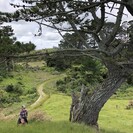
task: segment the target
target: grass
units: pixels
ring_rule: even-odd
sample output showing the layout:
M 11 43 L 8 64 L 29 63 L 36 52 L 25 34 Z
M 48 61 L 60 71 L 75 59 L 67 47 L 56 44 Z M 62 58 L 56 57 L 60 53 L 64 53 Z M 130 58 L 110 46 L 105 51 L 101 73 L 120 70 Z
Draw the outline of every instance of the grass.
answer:
M 20 81 L 24 83 L 25 89 L 27 89 L 38 86 L 40 84 L 44 82 L 44 88 L 46 89 L 44 90 L 48 95 L 49 93 L 49 97 L 45 102 L 38 105 L 38 110 L 42 111 L 43 112 L 51 118 L 51 121 L 43 121 L 41 122 L 29 121 L 29 124 L 25 126 L 21 126 L 17 127 L 16 125 L 17 117 L 14 118 L 10 121 L 0 121 L 0 132 L 3 133 L 9 133 L 7 132 L 14 133 L 95 133 L 95 131 L 89 127 L 82 124 L 71 123 L 68 121 L 69 117 L 69 111 L 71 103 L 71 97 L 68 96 L 57 92 L 55 88 L 55 81 L 62 77 L 64 75 L 52 75 L 50 72 L 52 70 L 48 69 L 51 70 L 48 72 L 44 71 L 43 72 L 39 70 L 36 72 L 25 72 L 13 73 L 15 74 L 14 78 L 8 78 L 1 82 L 1 86 L 4 86 L 5 84 L 14 83 Z M 125 108 L 128 104 L 129 100 L 122 100 L 110 99 L 105 105 L 102 109 L 99 115 L 99 121 L 98 121 L 100 128 L 101 132 L 99 133 L 132 133 L 133 129 L 133 110 L 126 110 Z M 16 102 L 15 104 L 9 108 L 7 108 L 3 110 L 5 113 L 10 112 L 16 110 L 17 114 L 19 112 L 18 107 L 23 104 L 21 103 L 17 104 Z M 29 115 L 33 113 L 34 110 L 33 110 L 29 112 Z M 34 63 L 30 65 L 35 65 Z
M 0 129 L 1 133 L 9 133 L 7 132 L 14 133 L 95 133 L 94 130 L 95 129 L 92 129 L 84 125 L 74 124 L 73 122 L 73 124 L 69 122 L 61 121 L 63 122 L 44 122 L 40 123 L 40 122 L 31 123 L 27 125 L 23 126 L 18 126 L 17 128 L 16 123 L 12 122 L 8 122 L 6 123 L 0 122 Z M 9 128 L 6 128 L 7 127 Z
M 88 133 L 96 133 L 92 129 L 82 124 L 81 125 L 77 124 L 70 123 L 68 120 L 69 118 L 69 112 L 71 101 L 71 97 L 67 96 L 63 94 L 55 93 L 57 94 L 51 94 L 49 99 L 46 101 L 41 105 L 40 105 L 38 109 L 44 112 L 51 118 L 51 122 L 43 122 L 35 123 L 37 122 L 32 122 L 24 127 L 16 127 L 16 120 L 14 119 L 13 123 L 5 122 L 0 122 L 0 127 L 1 133 L 7 133 L 10 129 L 10 133 L 18 133 L 16 132 L 23 133 L 30 133 L 28 132 L 35 133 L 44 133 L 42 132 L 49 133 L 83 133 L 81 132 Z M 110 99 L 104 106 L 100 113 L 98 122 L 100 127 L 101 132 L 99 133 L 132 133 L 133 129 L 133 110 L 126 110 L 125 108 L 128 104 L 129 100 L 120 100 Z M 53 80 L 48 80 L 50 81 L 43 85 L 46 87 L 50 84 L 52 89 L 54 85 L 54 84 Z M 8 129 L 5 127 L 8 126 Z M 33 112 L 28 112 L 31 113 Z
M 69 115 L 69 110 L 71 102 L 71 98 L 62 94 L 54 94 L 38 109 L 44 111 L 53 118 L 51 119 L 53 120 L 49 121 L 35 122 L 29 121 L 29 124 L 25 126 L 21 126 L 17 127 L 16 124 L 17 118 L 10 122 L 11 121 L 1 121 L 0 124 L 0 129 L 1 133 L 8 133 L 6 132 L 10 131 L 10 133 L 58 133 L 96 133 L 94 130 L 89 127 L 82 124 L 71 123 L 68 121 Z M 103 108 L 100 113 L 99 120 L 98 122 L 100 127 L 100 133 L 132 133 L 133 129 L 133 110 L 125 110 L 125 106 L 128 104 L 128 100 L 112 100 L 112 99 L 107 102 Z M 116 105 L 118 105 L 117 109 Z
M 10 77 L 5 79 L 1 82 L 0 86 L 5 86 L 11 84 L 17 84 L 15 83 L 19 82 L 23 83 L 24 88 L 28 90 L 29 89 L 35 87 L 42 82 L 52 77 L 52 76 L 54 76 L 49 73 L 41 71 L 34 72 L 30 71 L 22 71 L 18 72 L 13 72 L 14 77 L 12 78 Z
M 128 104 L 129 100 L 109 100 L 105 105 L 101 111 L 100 113 L 99 122 L 100 127 L 107 130 L 110 130 L 114 129 L 116 131 L 120 131 L 124 133 L 132 133 L 133 129 L 133 110 L 126 110 L 125 108 Z
M 16 84 L 17 82 L 21 82 L 23 84 L 23 88 L 25 91 L 32 90 L 32 88 L 35 88 L 40 84 L 44 82 L 49 79 L 51 79 L 57 76 L 58 75 L 53 75 L 49 72 L 47 72 L 39 70 L 36 72 L 29 71 L 25 72 L 27 71 L 14 72 L 12 73 L 13 77 L 11 79 L 10 77 L 3 80 L 0 84 L 0 88 L 2 88 L 10 84 Z M 20 109 L 20 106 L 24 104 L 27 106 L 30 104 L 31 104 L 38 98 L 34 96 L 34 98 L 32 95 L 28 94 L 29 95 L 22 95 L 21 97 L 22 101 L 21 102 L 12 104 L 13 105 L 7 108 L 3 108 L 5 109 L 3 111 L 5 115 L 8 115 L 14 112 L 15 112 Z
M 125 108 L 129 101 L 127 100 L 118 100 L 110 99 L 105 105 L 101 111 L 100 114 L 98 123 L 99 123 L 100 128 L 102 132 L 109 133 L 132 133 L 133 129 L 133 110 L 126 110 Z M 49 99 L 42 105 L 40 109 L 45 111 L 48 115 L 52 117 L 52 121 L 68 121 L 69 117 L 69 110 L 71 102 L 71 98 L 62 94 L 55 94 L 51 95 L 50 99 Z
M 51 95 L 49 99 L 40 107 L 40 109 L 45 111 L 48 115 L 52 117 L 52 121 L 64 121 L 64 120 L 68 121 L 69 117 L 69 111 L 71 102 L 71 98 L 68 96 L 66 96 L 62 94 L 54 94 L 52 95 Z

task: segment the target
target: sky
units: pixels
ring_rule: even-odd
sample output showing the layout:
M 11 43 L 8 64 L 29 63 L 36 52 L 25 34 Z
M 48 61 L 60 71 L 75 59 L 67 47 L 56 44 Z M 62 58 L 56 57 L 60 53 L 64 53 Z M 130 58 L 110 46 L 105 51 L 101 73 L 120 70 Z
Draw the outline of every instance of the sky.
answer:
M 30 41 L 34 43 L 36 45 L 36 49 L 41 49 L 57 47 L 59 43 L 62 38 L 58 33 L 56 30 L 46 27 L 43 27 L 43 34 L 40 36 L 36 36 L 34 35 L 38 33 L 38 30 L 39 26 L 35 23 L 31 22 L 31 23 L 23 21 L 18 21 L 20 22 L 15 22 L 4 24 L 7 25 L 11 25 L 14 30 L 15 36 L 15 38 L 16 36 L 18 41 L 25 42 L 25 43 Z M 14 3 L 12 2 L 20 3 L 21 0 L 0 0 L 0 11 L 1 11 L 8 12 L 6 11 L 12 12 L 16 10 L 12 7 L 11 7 L 9 3 Z M 18 1 L 20 2 L 17 2 Z
M 31 23 L 23 21 L 18 21 L 20 22 L 14 22 L 6 24 L 7 25 L 11 25 L 14 30 L 15 36 L 16 38 L 17 36 L 17 40 L 25 43 L 30 41 L 34 43 L 36 46 L 36 48 L 37 50 L 42 49 L 49 48 L 58 47 L 58 45 L 60 41 L 62 38 L 58 33 L 56 30 L 46 27 L 43 27 L 43 31 L 41 36 L 36 36 L 34 35 L 38 33 L 38 30 L 39 26 L 35 23 L 31 22 Z M 12 12 L 16 10 L 11 6 L 10 5 L 9 3 L 14 3 L 18 4 L 21 3 L 21 0 L 0 0 L 0 11 L 1 11 L 8 12 L 6 11 Z M 123 18 L 124 21 L 131 20 L 133 17 L 130 15 L 129 15 L 127 11 L 125 9 L 125 14 L 127 14 L 128 14 L 128 15 L 129 16 L 125 15 Z M 112 19 L 111 17 L 110 19 Z

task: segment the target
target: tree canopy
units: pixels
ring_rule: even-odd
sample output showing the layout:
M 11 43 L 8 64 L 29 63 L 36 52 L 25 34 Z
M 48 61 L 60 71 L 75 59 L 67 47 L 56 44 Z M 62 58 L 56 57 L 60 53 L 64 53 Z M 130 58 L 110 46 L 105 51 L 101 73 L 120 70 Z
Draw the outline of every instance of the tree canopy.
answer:
M 133 21 L 122 23 L 122 18 L 124 14 L 124 10 L 125 6 L 128 10 L 130 6 L 130 9 L 129 11 L 132 15 L 131 9 L 133 9 L 133 5 L 132 1 L 123 0 L 119 1 L 97 0 L 78 1 L 74 0 L 60 0 L 62 1 L 54 0 L 24 0 L 22 1 L 26 4 L 19 5 L 15 4 L 10 4 L 15 8 L 20 8 L 13 14 L 7 13 L 5 18 L 3 13 L 2 21 L 8 21 L 6 22 L 23 20 L 28 21 L 32 21 L 38 23 L 40 27 L 39 29 L 41 35 L 42 29 L 42 25 L 57 29 L 60 35 L 62 31 L 74 33 L 77 38 L 79 38 L 82 43 L 82 47 L 86 48 L 89 54 L 101 59 L 105 56 L 104 55 L 112 57 L 119 55 L 119 53 L 123 50 L 125 46 L 129 46 L 130 45 L 131 35 L 131 31 L 129 31 Z M 88 38 L 86 42 L 83 36 L 81 35 L 85 34 Z M 110 18 L 110 17 L 113 18 L 113 23 Z M 115 46 L 113 46 L 114 44 L 115 42 Z

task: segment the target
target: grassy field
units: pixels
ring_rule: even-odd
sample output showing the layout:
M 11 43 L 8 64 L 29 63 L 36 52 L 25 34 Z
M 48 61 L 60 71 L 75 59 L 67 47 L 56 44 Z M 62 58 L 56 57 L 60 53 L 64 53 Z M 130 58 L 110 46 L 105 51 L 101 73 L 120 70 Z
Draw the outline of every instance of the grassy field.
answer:
M 5 122 L 7 123 L 0 122 L 0 132 L 3 133 L 9 133 L 7 132 L 14 133 L 95 133 L 94 129 L 92 129 L 86 126 L 77 124 L 73 124 L 68 122 L 63 121 L 61 122 L 45 122 L 41 123 L 39 122 L 31 123 L 25 126 L 21 126 L 17 127 L 16 124 L 17 123 Z
M 118 132 L 119 133 L 119 132 L 126 133 L 132 133 L 133 131 L 133 112 L 132 108 L 131 110 L 126 110 L 125 108 L 128 104 L 129 100 L 115 100 L 111 99 L 113 100 L 109 100 L 105 105 L 103 109 L 101 110 L 99 119 L 99 123 L 100 127 L 106 130 L 114 130 Z
M 68 121 L 69 117 L 69 111 L 71 103 L 71 97 L 61 93 L 57 93 L 55 86 L 56 80 L 62 77 L 64 75 L 59 75 L 56 73 L 52 71 L 47 69 L 47 71 L 43 71 L 39 70 L 36 72 L 28 71 L 30 72 L 25 72 L 13 73 L 15 74 L 14 78 L 9 78 L 1 82 L 0 86 L 2 86 L 6 84 L 18 82 L 21 78 L 21 82 L 23 82 L 26 89 L 34 87 L 36 87 L 40 84 L 44 83 L 44 92 L 46 92 L 49 96 L 49 97 L 45 102 L 40 104 L 37 109 L 31 110 L 29 112 L 29 124 L 24 126 L 17 126 L 16 123 L 18 117 L 17 115 L 10 120 L 9 119 L 0 121 L 0 133 L 54 133 L 96 133 L 96 131 L 87 126 L 86 126 L 82 124 L 71 123 Z M 125 109 L 128 104 L 129 100 L 122 100 L 110 99 L 105 105 L 101 111 L 99 117 L 99 121 L 98 121 L 100 129 L 100 133 L 132 133 L 133 131 L 133 110 L 127 110 Z M 19 112 L 19 106 L 23 104 L 21 103 L 14 103 L 10 108 L 6 108 L 3 110 L 6 115 L 15 110 L 16 114 L 20 113 Z M 41 114 L 34 117 L 39 117 L 35 120 L 31 119 L 35 112 L 41 112 Z M 49 119 L 45 119 L 42 121 L 35 121 L 41 119 L 44 115 L 45 116 Z M 0 115 L 0 119 L 2 117 L 1 113 Z
M 9 130 L 10 132 L 11 133 L 30 133 L 28 132 L 35 133 L 83 133 L 95 133 L 95 131 L 89 127 L 86 126 L 82 124 L 81 125 L 77 124 L 70 123 L 68 120 L 69 116 L 69 110 L 71 102 L 71 98 L 62 94 L 54 94 L 50 96 L 50 97 L 43 105 L 39 107 L 37 111 L 42 111 L 46 113 L 51 119 L 48 121 L 44 121 L 38 122 L 29 120 L 29 124 L 24 126 L 19 126 L 18 128 L 16 124 L 17 118 L 14 118 L 13 121 L 1 121 L 0 124 L 0 129 L 1 133 L 8 133 Z M 98 121 L 100 128 L 100 133 L 132 133 L 133 129 L 133 110 L 126 110 L 125 107 L 128 103 L 128 100 L 109 100 L 105 105 L 101 112 L 100 111 L 99 121 Z M 29 116 L 31 113 L 33 112 L 29 112 Z M 117 109 L 116 105 L 118 105 Z
M 99 120 L 98 122 L 101 130 L 106 133 L 110 132 L 111 133 L 132 133 L 133 129 L 133 110 L 126 110 L 125 108 L 128 103 L 128 100 L 114 100 L 112 99 L 108 101 L 103 108 L 100 113 Z M 42 105 L 40 109 L 45 111 L 48 115 L 52 117 L 52 121 L 68 121 L 69 117 L 69 110 L 71 102 L 71 98 L 62 94 L 53 94 L 55 95 L 51 95 L 50 99 L 49 99 Z

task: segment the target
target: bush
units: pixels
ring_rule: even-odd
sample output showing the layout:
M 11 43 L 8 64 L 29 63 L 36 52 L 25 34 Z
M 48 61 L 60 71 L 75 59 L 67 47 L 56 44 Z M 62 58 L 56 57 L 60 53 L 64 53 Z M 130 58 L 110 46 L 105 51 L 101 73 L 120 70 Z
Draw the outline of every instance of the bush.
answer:
M 127 110 L 132 109 L 133 109 L 133 100 L 129 101 L 129 103 L 126 107 L 126 109 L 129 109 Z
M 36 93 L 36 87 L 32 87 L 31 89 L 27 91 L 28 94 L 32 94 Z
M 14 94 L 21 95 L 23 92 L 22 85 L 18 83 L 16 85 L 12 85 L 12 84 L 6 86 L 5 91 L 11 93 L 16 93 Z
M 36 121 L 50 121 L 51 119 L 51 118 L 47 116 L 44 112 L 40 111 L 36 111 L 36 112 L 31 113 L 29 117 L 29 120 L 33 122 Z
M 5 89 L 6 92 L 13 92 L 14 91 L 14 87 L 11 83 L 11 85 L 7 85 Z

